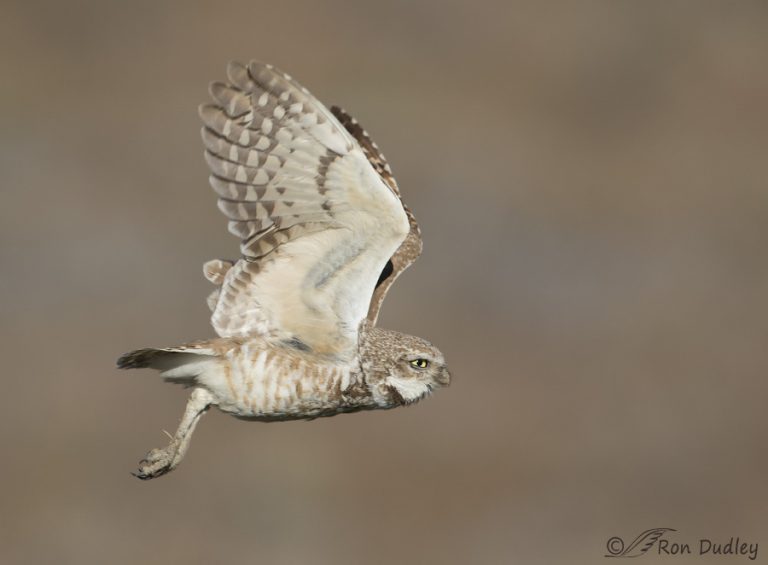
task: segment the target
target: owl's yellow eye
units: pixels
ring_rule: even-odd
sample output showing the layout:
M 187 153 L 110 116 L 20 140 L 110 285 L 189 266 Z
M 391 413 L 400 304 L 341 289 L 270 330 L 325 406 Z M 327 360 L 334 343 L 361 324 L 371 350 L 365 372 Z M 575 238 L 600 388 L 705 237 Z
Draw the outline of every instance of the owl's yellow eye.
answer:
M 429 365 L 429 361 L 425 359 L 415 359 L 410 361 L 410 364 L 414 367 L 420 369 L 426 369 Z

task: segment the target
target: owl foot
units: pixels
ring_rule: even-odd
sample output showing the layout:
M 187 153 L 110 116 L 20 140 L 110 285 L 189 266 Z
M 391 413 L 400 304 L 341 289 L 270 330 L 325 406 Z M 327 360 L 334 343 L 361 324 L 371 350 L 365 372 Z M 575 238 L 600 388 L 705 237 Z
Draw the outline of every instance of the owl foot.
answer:
M 136 477 L 142 480 L 149 480 L 166 474 L 175 468 L 181 458 L 177 458 L 178 454 L 178 442 L 172 441 L 167 447 L 162 449 L 158 448 L 152 450 L 140 461 L 138 470 L 132 473 Z
M 168 446 L 151 450 L 139 463 L 139 469 L 131 474 L 142 480 L 149 480 L 166 474 L 173 470 L 181 461 L 186 453 L 194 430 L 198 421 L 202 415 L 214 402 L 214 398 L 210 392 L 202 388 L 196 388 L 191 394 L 186 406 L 185 411 L 177 431 L 172 437 Z

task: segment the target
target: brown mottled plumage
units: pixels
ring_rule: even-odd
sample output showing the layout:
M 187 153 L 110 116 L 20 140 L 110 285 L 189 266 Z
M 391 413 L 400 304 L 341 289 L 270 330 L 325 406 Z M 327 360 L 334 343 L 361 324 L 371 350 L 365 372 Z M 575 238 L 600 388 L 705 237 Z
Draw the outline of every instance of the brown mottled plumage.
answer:
M 214 103 L 200 107 L 205 157 L 211 170 L 210 184 L 219 196 L 219 208 L 229 220 L 229 230 L 241 239 L 241 257 L 238 261 L 212 260 L 203 265 L 205 277 L 217 287 L 207 299 L 218 338 L 175 347 L 141 349 L 123 355 L 118 361 L 119 368 L 155 368 L 168 380 L 194 388 L 178 429 L 167 448 L 153 450 L 141 461 L 137 476 L 145 480 L 174 470 L 183 457 L 200 416 L 212 405 L 239 418 L 264 421 L 308 419 L 364 410 L 393 408 L 418 401 L 437 387 L 449 385 L 450 376 L 440 351 L 423 339 L 375 327 L 380 307 L 391 284 L 422 252 L 421 236 L 414 215 L 400 200 L 400 191 L 384 156 L 362 127 L 344 111 L 334 106 L 330 111 L 289 76 L 268 65 L 253 62 L 248 65 L 230 63 L 227 83 L 212 83 L 210 90 Z

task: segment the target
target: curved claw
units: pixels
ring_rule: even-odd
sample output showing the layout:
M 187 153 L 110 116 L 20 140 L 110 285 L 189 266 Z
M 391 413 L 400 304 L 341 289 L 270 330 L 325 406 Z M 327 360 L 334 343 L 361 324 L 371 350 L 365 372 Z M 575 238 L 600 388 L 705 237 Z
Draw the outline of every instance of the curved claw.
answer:
M 167 474 L 175 468 L 177 461 L 177 446 L 173 443 L 164 449 L 152 449 L 139 463 L 139 467 L 137 471 L 132 472 L 132 475 L 142 480 L 149 480 Z

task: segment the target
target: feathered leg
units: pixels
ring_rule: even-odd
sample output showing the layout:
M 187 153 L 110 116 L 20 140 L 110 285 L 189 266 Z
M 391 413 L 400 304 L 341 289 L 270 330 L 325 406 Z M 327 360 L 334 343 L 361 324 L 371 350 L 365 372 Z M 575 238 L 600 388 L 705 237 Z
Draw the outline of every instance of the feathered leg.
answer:
M 203 414 L 214 402 L 214 397 L 209 391 L 203 388 L 195 388 L 190 396 L 179 426 L 167 448 L 151 450 L 140 463 L 138 471 L 132 474 L 140 479 L 147 480 L 161 476 L 173 470 L 182 460 L 189 446 L 192 434 L 198 421 Z

